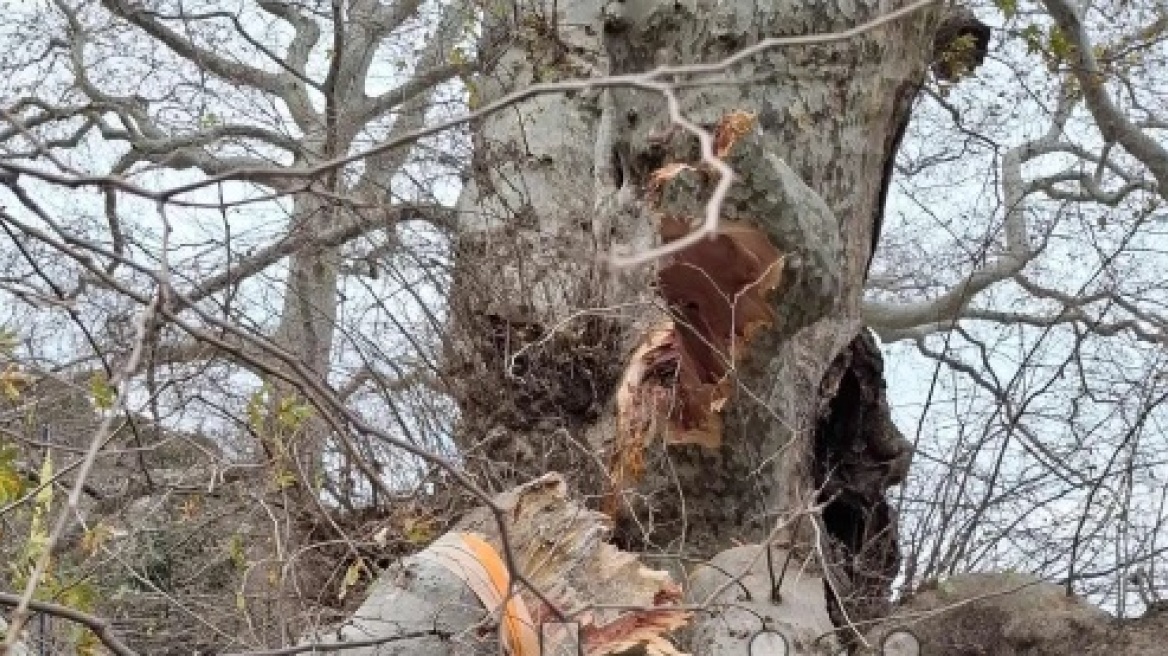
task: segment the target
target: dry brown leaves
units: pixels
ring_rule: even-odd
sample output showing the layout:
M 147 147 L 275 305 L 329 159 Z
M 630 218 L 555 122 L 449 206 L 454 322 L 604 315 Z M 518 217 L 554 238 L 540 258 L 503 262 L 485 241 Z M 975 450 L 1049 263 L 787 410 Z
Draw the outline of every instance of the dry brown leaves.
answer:
M 722 158 L 728 155 L 734 144 L 742 137 L 754 129 L 757 121 L 757 114 L 739 110 L 726 114 L 715 128 L 714 150 L 717 157 Z

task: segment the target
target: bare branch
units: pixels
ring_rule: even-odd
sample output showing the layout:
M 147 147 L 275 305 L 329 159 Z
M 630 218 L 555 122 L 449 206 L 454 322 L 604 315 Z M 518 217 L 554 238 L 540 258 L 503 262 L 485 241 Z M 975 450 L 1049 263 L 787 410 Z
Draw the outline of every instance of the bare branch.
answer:
M 363 111 L 363 121 L 368 122 L 400 106 L 400 111 L 386 140 L 393 141 L 424 126 L 425 115 L 434 94 L 434 87 L 454 74 L 450 69 L 459 67 L 440 64 L 462 24 L 462 2 L 450 6 L 443 16 L 434 36 L 419 57 L 418 66 L 421 71 L 401 86 L 371 101 L 369 107 Z M 407 162 L 410 150 L 403 148 L 395 151 L 389 151 L 372 156 L 366 162 L 366 170 L 355 189 L 357 195 L 386 203 L 393 201 L 385 197 L 393 178 Z
M 367 106 L 362 112 L 362 120 L 367 121 L 381 117 L 418 96 L 432 91 L 434 87 L 455 77 L 473 70 L 474 65 L 470 63 L 440 63 L 428 68 L 425 68 L 413 76 L 410 80 L 395 88 L 367 101 Z M 441 51 L 443 44 L 440 38 L 436 38 L 431 47 Z
M 286 167 L 274 177 L 308 179 L 317 178 L 324 173 L 415 142 L 470 122 L 532 98 L 548 94 L 609 88 L 630 88 L 662 93 L 671 87 L 661 80 L 668 80 L 680 75 L 720 75 L 736 65 L 771 49 L 830 43 L 852 39 L 936 3 L 939 0 L 919 0 L 902 8 L 883 14 L 872 20 L 849 29 L 833 32 L 800 36 L 768 38 L 719 61 L 706 64 L 664 65 L 642 73 L 534 84 L 506 95 L 462 116 L 449 119 L 428 127 L 414 130 L 366 150 L 305 167 Z M 13 173 L 24 174 L 73 187 L 115 185 L 128 192 L 155 200 L 170 201 L 176 197 L 227 180 L 265 178 L 273 177 L 272 170 L 242 169 L 210 176 L 206 179 L 157 192 L 149 191 L 110 176 L 77 176 L 72 179 L 65 179 L 25 167 L 0 162 L 0 170 L 6 169 Z M 709 230 L 700 230 L 672 243 L 678 248 L 693 235 L 704 237 Z
M 931 300 L 905 304 L 868 300 L 863 303 L 863 319 L 884 340 L 908 337 L 906 330 L 922 326 L 932 326 L 956 321 L 976 295 L 993 285 L 1008 279 L 1019 273 L 1036 254 L 1031 245 L 1026 226 L 1024 201 L 1026 192 L 1022 177 L 1022 163 L 1040 153 L 1042 144 L 1029 143 L 1011 149 L 1003 156 L 1002 181 L 1006 211 L 1005 223 L 1006 245 L 1004 253 L 980 268 L 939 296 Z
M 2 651 L 7 652 L 16 641 L 25 622 L 37 588 L 46 572 L 54 548 L 75 516 L 80 515 L 80 503 L 84 488 L 101 448 L 112 434 L 116 417 L 115 413 L 109 413 L 103 419 L 91 439 L 64 508 L 60 511 L 48 535 L 43 548 L 33 567 L 23 594 L 17 598 L 14 611 Z M 115 397 L 125 410 L 129 412 L 126 402 L 128 389 L 127 384 L 139 367 L 148 337 L 154 326 L 155 315 L 163 303 L 164 292 L 160 289 L 141 310 L 137 318 L 136 335 L 133 348 L 123 364 L 111 377 L 110 384 L 115 391 Z M 98 624 L 96 628 L 104 630 L 104 626 Z M 133 654 L 127 649 L 123 654 Z
M 417 218 L 436 218 L 441 222 L 443 215 L 448 215 L 453 211 L 447 208 L 407 205 L 399 205 L 376 212 L 362 213 L 358 218 L 318 231 L 295 231 L 224 272 L 208 279 L 187 294 L 187 299 L 194 304 L 232 286 L 299 250 L 310 243 L 322 249 L 341 245 L 371 230 L 391 225 L 396 222 Z
M 423 3 L 422 0 L 398 0 L 394 2 L 383 4 L 376 2 L 362 2 L 368 6 L 361 7 L 360 13 L 370 12 L 370 21 L 375 34 L 382 35 L 388 34 L 399 27 L 416 14 Z
M 240 21 L 238 15 L 224 11 L 201 12 L 196 14 L 181 12 L 175 15 L 167 15 L 152 10 L 153 15 L 163 19 L 188 21 L 225 19 L 233 25 L 237 33 L 251 46 L 266 56 L 303 84 L 319 90 L 320 85 L 305 75 L 304 64 L 294 65 L 278 55 L 248 32 Z M 298 58 L 303 47 L 297 43 L 297 39 L 312 40 L 314 28 L 319 34 L 319 29 L 315 23 L 289 9 L 286 13 L 293 18 L 287 22 L 292 23 L 296 31 L 289 53 L 290 61 L 294 52 Z M 301 29 L 306 33 L 302 38 Z M 303 56 L 307 59 L 307 52 Z
M 342 653 L 347 650 L 369 647 L 376 647 L 393 643 L 432 637 L 443 639 L 449 638 L 449 635 L 438 629 L 422 631 L 406 632 L 398 634 L 362 640 L 352 640 L 344 642 L 312 643 L 267 650 L 259 650 L 240 652 L 233 652 L 223 656 L 291 656 L 307 653 Z
M 178 55 L 228 81 L 252 87 L 282 98 L 287 87 L 281 76 L 235 61 L 228 60 L 212 51 L 198 46 L 165 25 L 150 12 L 128 0 L 102 0 L 102 4 L 112 13 L 138 27 L 152 37 L 168 47 Z
M 307 62 L 312 50 L 318 42 L 320 37 L 320 29 L 315 21 L 296 10 L 292 4 L 278 0 L 259 0 L 258 4 L 263 10 L 284 20 L 293 26 L 295 33 L 288 50 L 286 60 L 281 60 L 282 65 L 290 69 L 298 80 L 317 87 L 316 83 L 308 79 L 305 72 Z M 304 104 L 309 104 L 305 97 Z
M 1168 200 L 1168 150 L 1146 134 L 1115 105 L 1105 86 L 1106 75 L 1099 67 L 1092 42 L 1077 10 L 1066 0 L 1042 0 L 1063 34 L 1068 38 L 1073 46 L 1073 71 L 1081 86 L 1086 104 L 1105 139 L 1110 142 L 1118 142 L 1133 156 L 1146 166 L 1157 181 L 1160 195 Z
M 116 656 L 138 656 L 136 652 L 122 642 L 113 632 L 109 621 L 62 605 L 36 600 L 32 600 L 27 603 L 27 607 L 37 612 L 59 617 L 79 624 L 93 632 L 104 645 Z M 8 593 L 0 592 L 0 605 L 15 607 L 21 604 L 21 597 Z M 15 636 L 15 630 L 9 626 L 9 631 Z

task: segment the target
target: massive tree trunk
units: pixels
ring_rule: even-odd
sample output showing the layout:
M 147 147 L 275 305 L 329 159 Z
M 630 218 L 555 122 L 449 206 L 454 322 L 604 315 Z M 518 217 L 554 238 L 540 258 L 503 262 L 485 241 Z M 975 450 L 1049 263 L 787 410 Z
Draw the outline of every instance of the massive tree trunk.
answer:
M 722 286 L 723 269 L 732 277 L 749 256 L 731 234 L 646 266 L 614 271 L 604 257 L 614 250 L 644 250 L 698 222 L 717 176 L 701 165 L 697 139 L 671 123 L 662 95 L 629 87 L 549 94 L 489 116 L 475 125 L 476 166 L 461 203 L 451 360 L 460 380 L 461 442 L 468 466 L 501 490 L 550 470 L 565 472 L 580 494 L 609 499 L 618 521 L 617 540 L 627 546 L 707 558 L 739 541 L 758 542 L 823 490 L 832 496 L 820 526 L 853 554 L 872 549 L 871 536 L 896 536 L 882 493 L 904 473 L 909 448 L 886 419 L 878 350 L 861 331 L 858 309 L 889 159 L 929 60 L 937 11 L 926 7 L 850 39 L 762 51 L 721 74 L 671 77 L 683 116 L 719 134 L 719 146 L 737 175 L 720 215 L 748 234 L 762 234 L 779 255 L 758 324 L 738 325 L 739 294 L 756 283 Z M 492 65 L 473 88 L 473 98 L 486 102 L 536 82 L 647 71 L 657 66 L 715 62 L 771 37 L 840 32 L 908 4 L 867 0 L 830 2 L 674 0 L 496 2 L 487 10 L 482 57 Z M 686 395 L 702 397 L 711 417 L 671 415 L 655 441 L 621 423 L 619 396 L 641 394 L 640 385 L 663 388 L 684 405 Z M 622 378 L 630 359 L 682 343 L 670 380 Z M 679 272 L 696 266 L 728 295 L 709 294 Z M 779 534 L 803 543 L 817 526 L 797 520 Z M 879 579 L 896 571 L 895 556 L 878 549 Z M 652 337 L 671 313 L 673 337 Z

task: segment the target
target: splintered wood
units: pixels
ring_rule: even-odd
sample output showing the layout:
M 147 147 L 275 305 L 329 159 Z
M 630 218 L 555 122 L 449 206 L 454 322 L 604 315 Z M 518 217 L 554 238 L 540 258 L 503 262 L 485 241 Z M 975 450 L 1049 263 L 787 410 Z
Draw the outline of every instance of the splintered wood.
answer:
M 747 347 L 758 331 L 774 324 L 776 314 L 768 296 L 780 285 L 784 258 L 761 230 L 743 222 L 721 222 L 714 235 L 667 258 L 657 273 L 657 291 L 670 307 L 671 318 L 646 332 L 628 364 L 617 391 L 617 434 L 610 460 L 613 490 L 604 507 L 612 515 L 618 510 L 619 493 L 638 481 L 644 473 L 644 451 L 652 440 L 660 437 L 667 445 L 694 444 L 713 449 L 721 446 L 723 429 L 721 412 L 733 393 L 733 370 L 747 353 Z M 715 147 L 719 158 L 729 153 L 736 141 L 755 127 L 755 116 L 744 112 L 734 112 L 724 117 L 715 130 Z M 665 244 L 681 238 L 694 230 L 700 219 L 657 213 L 658 235 Z M 681 174 L 699 170 L 685 163 L 668 163 L 650 177 L 648 197 L 656 206 L 665 188 Z
M 550 474 L 495 499 L 502 511 L 515 567 L 540 595 L 517 583 L 506 569 L 501 536 L 492 514 L 484 510 L 474 512 L 459 525 L 461 531 L 446 536 L 463 544 L 454 546 L 460 557 L 441 556 L 450 570 L 461 576 L 488 609 L 500 614 L 501 640 L 513 656 L 557 655 L 563 653 L 605 656 L 637 652 L 651 656 L 685 656 L 670 642 L 670 633 L 689 624 L 690 613 L 677 607 L 683 593 L 666 572 L 647 568 L 634 556 L 604 541 L 611 532 L 611 521 L 605 515 L 587 509 L 568 498 L 566 484 L 558 474 Z M 529 651 L 533 645 L 542 645 L 542 651 Z

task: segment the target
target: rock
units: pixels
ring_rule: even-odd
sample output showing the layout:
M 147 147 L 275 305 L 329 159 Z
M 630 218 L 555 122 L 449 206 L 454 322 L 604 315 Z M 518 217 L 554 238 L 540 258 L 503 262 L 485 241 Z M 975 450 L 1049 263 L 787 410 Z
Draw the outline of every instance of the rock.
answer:
M 866 637 L 873 648 L 860 653 L 877 655 L 886 636 L 899 629 L 909 630 L 920 640 L 920 654 L 943 654 L 947 656 L 1056 656 L 1095 653 L 1084 650 L 1087 645 L 1105 645 L 1118 627 L 1110 615 L 1077 597 L 1067 596 L 1065 588 L 1027 576 L 1012 574 L 976 574 L 956 576 L 930 585 L 899 606 L 894 615 Z M 886 649 L 885 656 L 900 656 Z M 1153 652 L 1135 651 L 1134 655 Z

